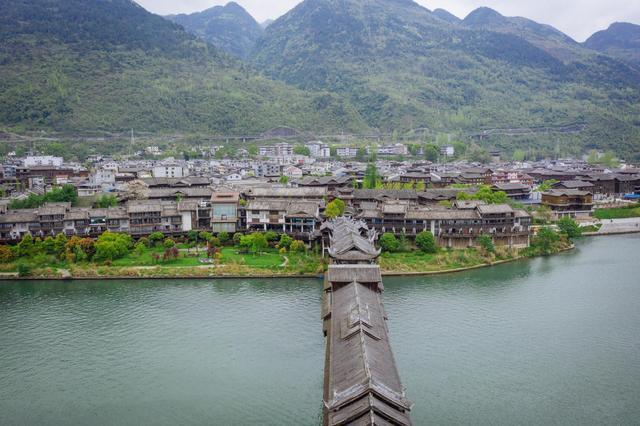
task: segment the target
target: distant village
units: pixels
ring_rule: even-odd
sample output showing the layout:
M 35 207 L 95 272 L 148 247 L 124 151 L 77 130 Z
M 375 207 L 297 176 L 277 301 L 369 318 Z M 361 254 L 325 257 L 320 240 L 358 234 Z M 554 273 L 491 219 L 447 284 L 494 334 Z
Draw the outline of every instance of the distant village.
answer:
M 441 247 L 461 248 L 474 246 L 479 235 L 490 235 L 495 245 L 528 247 L 537 214 L 555 219 L 565 216 L 587 221 L 598 204 L 609 205 L 640 197 L 640 169 L 627 164 L 611 169 L 591 165 L 580 159 L 528 162 L 501 161 L 500 153 L 494 152 L 491 165 L 454 161 L 455 147 L 447 145 L 440 147 L 440 157 L 451 161 L 426 162 L 420 152 L 412 157 L 406 145 L 399 143 L 366 149 L 367 160 L 356 160 L 362 153 L 359 148 L 344 146 L 333 149 L 318 140 L 298 145 L 283 142 L 258 146 L 257 156 L 240 149 L 239 158 L 216 158 L 215 153 L 222 147 L 212 146 L 199 158 L 189 159 L 163 158 L 163 152 L 156 146 L 148 146 L 145 154 L 153 159 L 120 160 L 94 155 L 84 165 L 68 162 L 62 157 L 40 155 L 35 151 L 19 158 L 13 152 L 6 156 L 0 170 L 3 194 L 0 204 L 0 241 L 17 241 L 27 234 L 42 238 L 62 233 L 68 236 L 96 236 L 105 231 L 122 232 L 138 237 L 161 231 L 167 236 L 184 234 L 192 230 L 220 233 L 271 231 L 288 234 L 308 243 L 320 240 L 326 205 L 336 198 L 345 202 L 345 215 L 361 220 L 381 233 L 389 232 L 410 238 L 426 230 L 432 233 Z M 43 196 L 57 187 L 74 187 L 77 197 L 72 201 L 46 201 L 37 206 L 20 206 L 21 202 Z M 493 203 L 473 196 L 483 187 L 506 195 L 506 202 Z M 373 164 L 377 180 L 375 186 L 366 180 Z

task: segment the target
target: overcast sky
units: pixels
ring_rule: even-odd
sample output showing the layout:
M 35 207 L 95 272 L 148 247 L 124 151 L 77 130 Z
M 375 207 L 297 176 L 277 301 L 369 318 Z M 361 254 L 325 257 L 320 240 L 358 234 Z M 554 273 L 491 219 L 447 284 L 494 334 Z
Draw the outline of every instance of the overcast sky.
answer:
M 579 41 L 583 41 L 594 32 L 608 27 L 610 23 L 618 21 L 632 22 L 640 24 L 640 0 L 417 0 L 417 2 L 430 9 L 443 8 L 462 18 L 472 10 L 481 6 L 488 6 L 507 16 L 523 16 L 544 23 L 552 25 Z M 176 13 L 189 13 L 203 10 L 212 6 L 225 4 L 228 0 L 135 0 L 148 10 L 161 15 Z M 285 13 L 297 4 L 300 0 L 235 0 L 240 4 L 260 22 L 269 19 L 274 19 Z

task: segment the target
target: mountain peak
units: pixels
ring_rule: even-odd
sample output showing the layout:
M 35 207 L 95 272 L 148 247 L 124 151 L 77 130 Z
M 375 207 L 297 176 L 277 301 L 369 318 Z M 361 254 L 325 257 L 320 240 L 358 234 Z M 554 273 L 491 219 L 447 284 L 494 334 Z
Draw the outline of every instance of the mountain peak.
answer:
M 441 8 L 436 8 L 432 13 L 432 14 L 440 19 L 450 23 L 458 23 L 462 21 L 461 19 L 446 10 Z
M 464 23 L 468 25 L 481 25 L 492 24 L 504 21 L 505 17 L 495 10 L 488 7 L 479 7 L 468 14 L 464 19 Z
M 598 31 L 586 40 L 584 44 L 588 48 L 617 57 L 623 60 L 631 62 L 640 65 L 640 25 L 624 22 L 615 22 L 609 26 L 606 30 Z
M 165 18 L 183 26 L 187 31 L 240 58 L 246 58 L 262 33 L 262 27 L 241 5 L 232 1 L 223 6 L 215 6 L 200 12 L 190 14 L 170 15 Z

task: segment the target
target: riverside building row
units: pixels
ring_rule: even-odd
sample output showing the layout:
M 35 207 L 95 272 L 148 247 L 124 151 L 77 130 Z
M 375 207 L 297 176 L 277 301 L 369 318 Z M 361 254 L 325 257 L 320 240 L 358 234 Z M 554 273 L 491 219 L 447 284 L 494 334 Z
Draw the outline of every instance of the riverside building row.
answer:
M 346 188 L 332 191 L 319 187 L 255 187 L 242 192 L 223 190 L 196 191 L 200 197 L 189 198 L 187 190 L 182 194 L 186 198 L 176 197 L 172 191 L 166 198 L 137 200 L 130 200 L 116 207 L 104 208 L 72 207 L 70 203 L 48 203 L 36 209 L 8 210 L 0 205 L 0 239 L 4 241 L 18 240 L 27 234 L 42 237 L 63 233 L 68 236 L 95 236 L 105 231 L 129 233 L 134 236 L 143 236 L 158 231 L 167 234 L 182 234 L 191 230 L 233 233 L 237 232 L 274 231 L 287 234 L 308 242 L 321 239 L 321 225 L 325 222 L 324 211 L 327 202 L 337 197 L 346 202 L 346 215 L 363 221 L 369 227 L 381 233 L 389 232 L 411 238 L 423 231 L 428 231 L 438 238 L 439 245 L 447 247 L 469 247 L 475 245 L 478 235 L 490 235 L 496 245 L 523 247 L 529 244 L 531 216 L 523 210 L 514 209 L 508 205 L 488 205 L 480 201 L 455 201 L 457 190 L 435 189 L 419 192 L 412 190 L 365 190 Z M 437 203 L 443 200 L 454 200 L 451 208 L 445 208 Z

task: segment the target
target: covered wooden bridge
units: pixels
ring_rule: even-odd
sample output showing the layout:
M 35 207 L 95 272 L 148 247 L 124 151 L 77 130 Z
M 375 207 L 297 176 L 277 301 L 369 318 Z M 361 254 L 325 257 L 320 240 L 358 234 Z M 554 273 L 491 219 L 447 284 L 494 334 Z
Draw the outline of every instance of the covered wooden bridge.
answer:
M 409 413 L 412 404 L 405 396 L 390 345 L 386 323 L 387 319 L 381 297 L 383 285 L 379 266 L 374 262 L 381 252 L 373 245 L 378 233 L 367 228 L 364 223 L 345 218 L 339 218 L 326 224 L 325 231 L 329 233 L 331 263 L 325 278 L 322 314 L 326 345 L 324 383 L 324 425 L 411 425 Z

